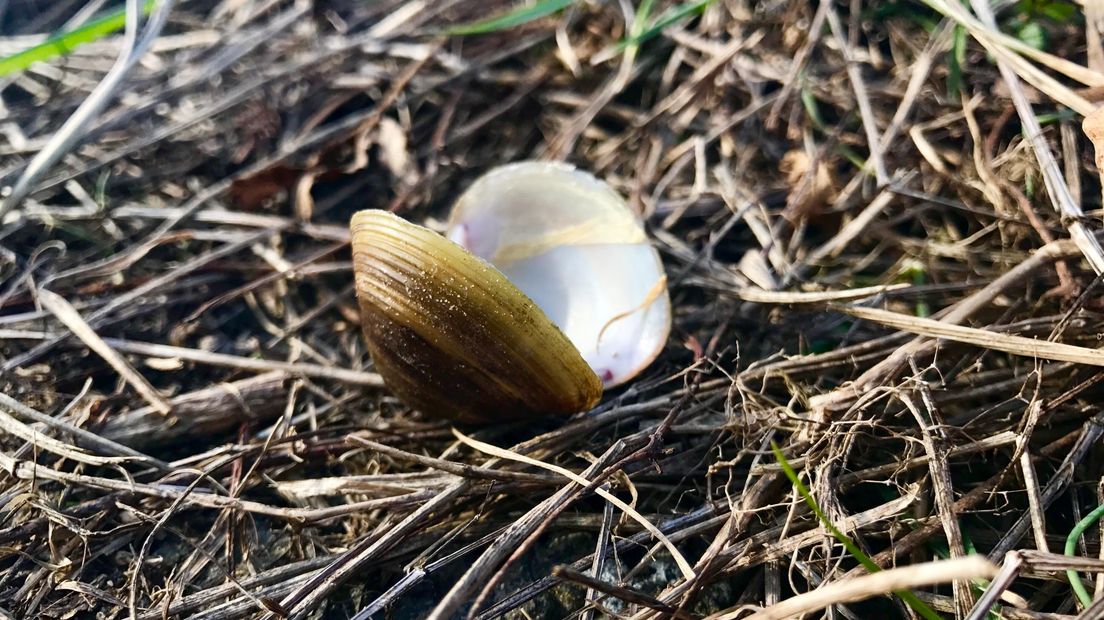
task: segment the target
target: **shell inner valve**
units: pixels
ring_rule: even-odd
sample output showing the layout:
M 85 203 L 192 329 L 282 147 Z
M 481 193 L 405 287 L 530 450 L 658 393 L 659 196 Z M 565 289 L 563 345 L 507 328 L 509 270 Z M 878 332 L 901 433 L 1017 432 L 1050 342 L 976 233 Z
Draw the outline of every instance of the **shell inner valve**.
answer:
M 606 387 L 616 386 L 635 376 L 658 355 L 668 336 L 671 312 L 663 267 L 657 252 L 646 237 L 639 219 L 609 186 L 590 175 L 563 164 L 528 162 L 501 167 L 481 177 L 458 200 L 446 232 L 449 239 L 492 264 L 542 309 L 552 322 L 564 332 Z

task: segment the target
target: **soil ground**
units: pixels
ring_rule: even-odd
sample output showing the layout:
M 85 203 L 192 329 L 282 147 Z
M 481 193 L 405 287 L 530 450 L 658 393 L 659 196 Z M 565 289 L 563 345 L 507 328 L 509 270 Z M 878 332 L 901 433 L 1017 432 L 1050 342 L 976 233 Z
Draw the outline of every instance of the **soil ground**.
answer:
M 1007 617 L 1039 620 L 1075 617 L 1101 588 L 1100 527 L 1088 518 L 1104 500 L 1101 450 L 1101 179 L 1082 123 L 1104 92 L 1100 3 L 1042 0 L 1013 2 L 776 0 L 467 2 L 459 0 L 176 0 L 162 23 L 159 8 L 141 22 L 134 65 L 116 64 L 134 42 L 119 31 L 0 77 L 0 602 L 0 618 L 767 618 Z M 639 212 L 666 266 L 675 319 L 670 340 L 654 365 L 574 418 L 458 427 L 407 408 L 382 386 L 361 336 L 347 237 L 351 213 L 375 207 L 439 229 L 458 193 L 492 166 L 525 159 L 565 160 L 604 178 Z M 120 2 L 0 0 L 0 55 L 10 55 L 125 4 Z M 591 482 L 585 487 L 533 461 L 573 471 Z M 629 505 L 628 512 L 596 494 L 598 488 Z M 1082 570 L 1079 595 L 1065 570 Z

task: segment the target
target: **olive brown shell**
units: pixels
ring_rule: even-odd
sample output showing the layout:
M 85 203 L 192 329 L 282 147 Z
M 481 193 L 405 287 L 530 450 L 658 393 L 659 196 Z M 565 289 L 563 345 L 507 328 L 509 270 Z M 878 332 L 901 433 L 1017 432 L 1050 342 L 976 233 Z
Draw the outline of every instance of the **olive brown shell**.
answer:
M 593 407 L 601 397 L 603 384 L 578 351 L 537 305 L 494 267 L 439 234 L 382 210 L 356 212 L 351 221 L 351 240 L 356 290 L 361 312 L 362 326 L 374 365 L 391 391 L 407 404 L 429 415 L 479 423 L 524 419 L 540 415 L 568 416 Z

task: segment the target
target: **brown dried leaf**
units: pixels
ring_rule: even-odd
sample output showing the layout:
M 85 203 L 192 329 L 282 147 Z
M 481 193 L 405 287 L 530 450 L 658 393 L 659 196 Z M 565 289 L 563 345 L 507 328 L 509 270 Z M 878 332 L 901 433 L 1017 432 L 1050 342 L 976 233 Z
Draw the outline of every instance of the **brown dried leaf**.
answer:
M 783 215 L 792 222 L 799 221 L 820 211 L 836 197 L 837 189 L 828 167 L 821 162 L 811 159 L 804 150 L 797 149 L 786 152 L 779 164 L 780 169 L 785 175 L 790 188 L 790 193 Z

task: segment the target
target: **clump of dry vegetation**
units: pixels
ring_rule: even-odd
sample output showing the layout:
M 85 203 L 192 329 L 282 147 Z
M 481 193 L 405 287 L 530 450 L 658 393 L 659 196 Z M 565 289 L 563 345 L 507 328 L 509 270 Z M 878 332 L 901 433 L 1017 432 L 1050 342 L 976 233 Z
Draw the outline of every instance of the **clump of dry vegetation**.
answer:
M 1092 512 L 1104 502 L 1101 465 L 1101 180 L 1082 123 L 1104 91 L 1101 3 L 1059 0 L 890 2 L 771 0 L 538 2 L 520 14 L 513 2 L 179 0 L 145 18 L 136 42 L 119 31 L 1 78 L 0 183 L 5 189 L 0 238 L 0 618 L 596 618 L 922 617 L 1057 619 L 1099 613 L 1104 558 Z M 383 208 L 434 226 L 464 186 L 491 166 L 524 158 L 565 159 L 608 179 L 643 214 L 667 265 L 676 317 L 668 349 L 642 377 L 572 420 L 458 428 L 404 408 L 381 385 L 359 335 L 345 224 L 359 208 Z M 3 54 L 12 54 L 123 3 L 0 1 Z M 789 465 L 810 492 L 806 502 L 784 470 Z M 150 43 L 122 72 L 116 58 Z M 849 552 L 826 523 L 854 542 Z M 862 556 L 889 570 L 871 574 Z

